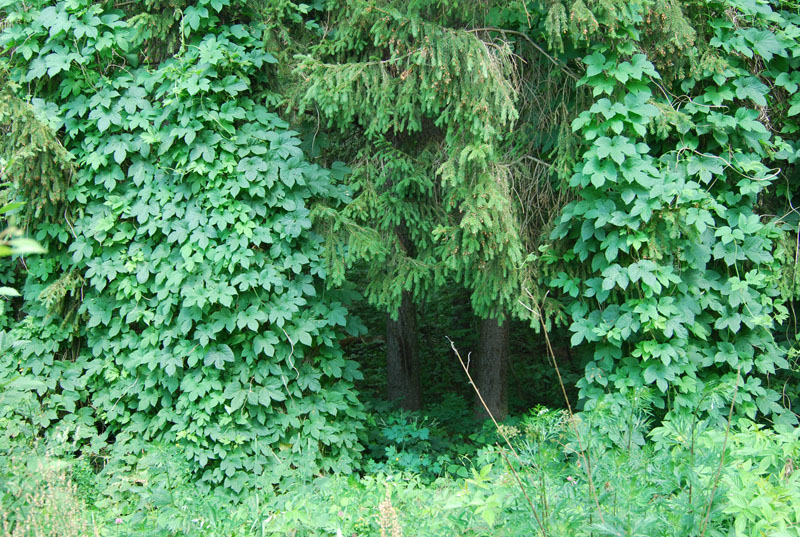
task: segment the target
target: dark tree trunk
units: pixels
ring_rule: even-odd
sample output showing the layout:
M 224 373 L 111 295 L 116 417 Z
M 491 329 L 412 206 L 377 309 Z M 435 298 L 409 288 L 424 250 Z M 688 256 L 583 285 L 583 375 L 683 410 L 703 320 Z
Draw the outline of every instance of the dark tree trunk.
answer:
M 410 293 L 403 290 L 401 305 L 398 312 L 397 321 L 388 316 L 386 341 L 387 347 L 387 395 L 388 399 L 395 402 L 401 407 L 408 410 L 419 410 L 421 406 L 417 337 L 416 328 L 416 312 Z
M 508 353 L 508 344 L 509 332 L 507 319 L 501 326 L 496 319 L 486 319 L 480 321 L 478 348 L 471 374 L 483 399 L 494 417 L 499 420 L 507 416 L 508 408 L 506 380 Z M 475 416 L 484 419 L 489 417 L 480 401 L 476 397 Z

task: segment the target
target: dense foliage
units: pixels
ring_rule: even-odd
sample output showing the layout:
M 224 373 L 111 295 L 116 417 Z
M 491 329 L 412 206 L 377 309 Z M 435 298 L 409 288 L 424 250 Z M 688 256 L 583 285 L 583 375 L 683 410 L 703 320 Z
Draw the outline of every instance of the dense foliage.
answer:
M 582 59 L 587 71 L 579 83 L 592 88 L 593 103 L 571 123 L 585 147 L 568 185 L 580 190 L 579 199 L 567 206 L 551 236 L 565 246 L 557 254 L 568 268 L 551 282 L 567 294 L 573 344 L 592 342 L 594 357 L 581 384 L 583 394 L 593 399 L 609 384 L 616 390 L 653 384 L 665 395 L 658 403 L 678 412 L 721 410 L 740 378 L 742 383 L 740 410 L 751 416 L 782 412 L 779 390 L 765 379 L 788 365 L 772 334 L 776 320 L 785 319 L 784 296 L 779 296 L 780 260 L 774 254 L 774 241 L 779 235 L 780 221 L 761 219 L 764 192 L 798 156 L 798 141 L 787 137 L 798 129 L 791 116 L 800 112 L 794 81 L 798 65 L 797 13 L 754 3 L 709 2 L 702 13 L 679 15 L 697 38 L 675 44 L 677 56 L 664 63 L 662 76 L 644 52 L 663 43 L 649 43 L 646 19 L 676 26 L 674 11 L 661 14 L 644 4 L 633 4 L 620 16 L 595 21 L 612 38 L 592 46 L 593 52 Z
M 98 520 L 70 518 L 69 531 L 128 534 L 243 535 L 273 533 L 320 535 L 496 535 L 797 535 L 800 524 L 798 497 L 797 367 L 798 217 L 793 201 L 800 176 L 800 7 L 793 0 L 600 0 L 481 2 L 367 0 L 300 3 L 264 0 L 0 0 L 0 301 L 0 529 L 15 536 L 38 531 L 69 512 L 87 508 Z M 548 405 L 484 427 L 474 420 L 464 376 L 490 400 L 485 410 L 504 415 L 506 371 Z M 394 381 L 407 393 L 388 397 L 410 409 L 425 403 L 421 393 L 440 392 L 425 414 L 399 412 L 373 394 Z
M 343 196 L 332 173 L 306 161 L 296 133 L 277 115 L 269 81 L 275 58 L 264 48 L 262 24 L 228 24 L 225 18 L 249 16 L 227 2 L 186 10 L 179 47 L 163 62 L 134 52 L 143 47 L 167 47 L 150 36 L 146 17 L 138 18 L 89 2 L 62 2 L 52 6 L 11 5 L 2 44 L 10 50 L 6 78 L 38 96 L 38 113 L 58 132 L 69 158 L 59 151 L 56 156 L 75 165 L 68 192 L 58 200 L 70 209 L 48 212 L 37 227 L 36 237 L 56 255 L 28 262 L 25 317 L 11 332 L 12 339 L 26 342 L 3 356 L 3 367 L 37 379 L 44 407 L 38 427 L 56 425 L 77 442 L 89 439 L 94 453 L 111 441 L 118 452 L 141 449 L 142 441 L 179 443 L 207 481 L 241 489 L 248 476 L 260 476 L 266 463 L 345 471 L 352 468 L 360 411 L 351 384 L 360 375 L 336 344 L 338 334 L 355 329 L 334 293 L 324 291 L 319 237 L 310 231 L 308 201 Z M 28 178 L 32 172 L 22 164 L 8 171 L 11 178 Z M 46 175 L 37 175 L 43 189 L 60 187 Z M 25 146 L 34 133 L 12 137 L 9 142 Z M 44 141 L 38 155 L 55 154 Z
M 481 316 L 505 316 L 505 310 L 516 306 L 523 252 L 509 188 L 508 171 L 501 165 L 499 147 L 517 117 L 509 47 L 483 41 L 457 24 L 443 25 L 430 21 L 442 16 L 424 2 L 378 7 L 369 3 L 347 2 L 335 7 L 337 30 L 333 37 L 310 50 L 314 55 L 304 59 L 296 69 L 307 85 L 299 101 L 316 105 L 327 124 L 364 137 L 354 160 L 356 164 L 350 184 L 356 197 L 340 212 L 324 212 L 332 220 L 327 253 L 340 271 L 360 258 L 370 262 L 368 299 L 391 310 L 398 308 L 401 291 L 410 291 L 415 301 L 423 302 L 436 287 L 461 284 L 471 291 L 472 305 Z M 459 22 L 470 15 L 455 7 L 446 14 Z M 345 231 L 346 246 L 334 242 L 339 230 Z
M 505 430 L 520 460 L 506 448 L 485 445 L 472 459 L 474 464 L 465 479 L 441 478 L 430 484 L 412 473 L 380 472 L 359 478 L 340 474 L 289 483 L 280 495 L 269 489 L 244 492 L 233 499 L 222 491 L 199 495 L 190 470 L 173 447 L 149 449 L 129 472 L 95 477 L 83 460 L 63 462 L 29 453 L 0 461 L 0 504 L 7 508 L 0 515 L 0 523 L 10 515 L 31 530 L 37 522 L 40 534 L 67 537 L 91 534 L 115 536 L 138 535 L 232 536 L 291 535 L 324 536 L 353 535 L 414 535 L 422 537 L 446 535 L 501 536 L 540 535 L 548 536 L 721 535 L 797 535 L 800 489 L 797 471 L 787 460 L 796 460 L 800 446 L 797 431 L 778 434 L 742 418 L 727 434 L 706 420 L 671 420 L 654 429 L 646 443 L 644 435 L 651 426 L 645 399 L 636 404 L 623 400 L 583 414 L 579 430 L 573 428 L 566 412 L 535 408 Z M 426 428 L 406 420 L 404 428 L 421 434 Z M 520 478 L 536 510 L 535 515 L 516 481 Z M 591 461 L 591 475 L 586 470 L 585 461 Z M 584 451 L 574 450 L 583 442 Z M 98 487 L 105 493 L 98 499 Z

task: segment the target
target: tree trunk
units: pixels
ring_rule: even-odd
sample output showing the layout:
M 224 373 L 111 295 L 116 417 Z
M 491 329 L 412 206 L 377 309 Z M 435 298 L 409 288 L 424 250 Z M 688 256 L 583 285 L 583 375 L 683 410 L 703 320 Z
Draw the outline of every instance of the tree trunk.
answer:
M 484 401 L 488 407 L 490 413 L 498 420 L 502 419 L 507 415 L 508 409 L 506 382 L 509 331 L 507 319 L 502 325 L 495 319 L 486 319 L 480 321 L 478 348 L 476 354 L 474 368 L 471 374 Z M 489 418 L 483 405 L 476 398 L 475 416 L 484 419 Z
M 397 321 L 388 316 L 386 341 L 387 347 L 387 395 L 388 399 L 395 402 L 401 407 L 408 410 L 419 410 L 421 406 L 417 337 L 416 328 L 416 313 L 410 292 L 403 291 L 401 305 L 398 312 Z

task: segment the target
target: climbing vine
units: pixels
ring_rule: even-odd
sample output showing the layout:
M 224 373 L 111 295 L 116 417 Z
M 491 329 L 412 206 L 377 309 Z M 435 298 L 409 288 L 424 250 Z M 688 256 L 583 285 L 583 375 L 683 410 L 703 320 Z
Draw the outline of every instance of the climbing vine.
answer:
M 649 58 L 645 21 L 653 16 L 648 3 L 629 5 L 612 28 L 596 27 L 610 38 L 595 42 L 583 61 L 585 72 L 579 83 L 591 88 L 595 100 L 571 124 L 584 141 L 582 153 L 568 184 L 579 191 L 579 199 L 567 206 L 551 236 L 557 246 L 545 255 L 547 261 L 566 270 L 554 269 L 551 285 L 561 291 L 568 301 L 573 345 L 592 344 L 593 356 L 579 385 L 583 396 L 595 401 L 606 390 L 622 391 L 641 386 L 653 386 L 658 405 L 673 412 L 708 412 L 719 415 L 739 379 L 738 409 L 752 417 L 758 412 L 792 420 L 793 416 L 783 412 L 780 394 L 769 380 L 786 363 L 783 350 L 776 345 L 771 330 L 786 314 L 776 284 L 781 269 L 772 252 L 782 223 L 759 214 L 764 193 L 797 157 L 797 142 L 786 136 L 797 129 L 791 117 L 798 112 L 795 76 L 798 65 L 798 14 L 754 2 L 712 2 L 693 24 L 708 41 L 683 50 L 685 78 L 664 78 Z
M 358 442 L 358 418 L 362 412 L 351 383 L 361 376 L 355 363 L 343 357 L 336 338 L 358 331 L 334 291 L 325 290 L 320 238 L 312 232 L 308 206 L 314 200 L 341 199 L 340 176 L 307 161 L 298 136 L 279 115 L 269 80 L 277 59 L 263 45 L 267 28 L 241 3 L 215 0 L 184 6 L 177 24 L 180 40 L 165 60 L 154 63 L 138 54 L 144 42 L 155 43 L 148 19 L 83 0 L 5 6 L 6 27 L 0 39 L 4 62 L 21 98 L 35 98 L 75 164 L 66 194 L 69 211 L 39 222 L 33 232 L 55 255 L 29 263 L 24 293 L 27 316 L 11 332 L 15 340 L 26 342 L 0 358 L 3 372 L 20 371 L 41 381 L 42 429 L 55 424 L 91 452 L 125 453 L 147 442 L 179 443 L 206 483 L 223 483 L 236 491 L 279 462 L 279 468 L 300 467 L 304 472 L 353 469 Z M 18 194 L 36 199 L 43 192 L 28 187 L 31 180 L 22 158 Z

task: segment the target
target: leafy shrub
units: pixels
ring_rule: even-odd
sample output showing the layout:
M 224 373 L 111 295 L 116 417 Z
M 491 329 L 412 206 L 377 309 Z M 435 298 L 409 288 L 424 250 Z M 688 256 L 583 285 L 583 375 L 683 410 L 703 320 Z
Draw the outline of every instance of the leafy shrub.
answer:
M 475 504 L 484 521 L 514 535 L 535 532 L 546 535 L 722 535 L 753 536 L 769 534 L 797 535 L 800 488 L 793 466 L 800 448 L 800 432 L 793 428 L 782 433 L 742 418 L 729 427 L 693 415 L 673 417 L 648 433 L 651 403 L 646 394 L 628 399 L 616 395 L 612 401 L 601 400 L 596 409 L 570 417 L 567 412 L 540 408 L 521 419 L 518 426 L 504 430 L 514 448 L 503 447 L 482 456 L 489 465 L 465 482 L 479 489 Z
M 712 470 L 718 473 L 719 479 L 716 492 L 721 501 L 715 505 L 711 517 L 723 521 L 721 526 L 730 530 L 730 534 L 738 536 L 773 535 L 800 535 L 800 479 L 796 472 L 795 462 L 800 454 L 800 430 L 793 428 L 780 432 L 746 419 L 739 419 L 730 433 L 714 428 L 704 429 L 693 438 L 696 453 L 710 449 L 721 451 L 721 446 L 725 445 L 724 458 L 714 458 L 706 472 Z M 688 448 L 685 432 L 679 432 L 673 423 L 668 422 L 653 431 L 652 435 L 656 441 L 657 448 L 675 450 L 675 445 L 682 444 L 687 462 L 693 454 Z M 713 492 L 705 489 L 704 496 L 709 497 Z
M 640 400 L 617 397 L 571 419 L 568 412 L 539 407 L 501 429 L 519 457 L 507 446 L 487 445 L 472 456 L 467 477 L 440 477 L 387 470 L 365 475 L 296 476 L 286 480 L 295 470 L 274 465 L 272 476 L 264 474 L 237 495 L 221 486 L 210 490 L 193 475 L 192 464 L 181 457 L 178 446 L 149 444 L 144 453 L 116 459 L 97 476 L 80 461 L 46 459 L 28 455 L 23 464 L 18 455 L 0 460 L 0 498 L 6 514 L 21 511 L 24 519 L 34 505 L 17 491 L 42 489 L 47 472 L 37 470 L 36 461 L 46 460 L 61 476 L 59 494 L 69 488 L 69 500 L 89 512 L 103 535 L 261 536 L 270 534 L 318 536 L 390 534 L 398 526 L 404 535 L 544 536 L 725 535 L 756 537 L 767 534 L 797 535 L 800 489 L 795 463 L 800 454 L 800 430 L 777 431 L 741 418 L 728 428 L 694 416 L 674 417 L 648 432 L 652 402 L 645 395 Z M 427 424 L 408 416 L 391 421 L 415 445 Z M 100 494 L 94 505 L 85 505 L 79 499 L 90 482 Z

